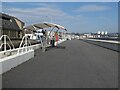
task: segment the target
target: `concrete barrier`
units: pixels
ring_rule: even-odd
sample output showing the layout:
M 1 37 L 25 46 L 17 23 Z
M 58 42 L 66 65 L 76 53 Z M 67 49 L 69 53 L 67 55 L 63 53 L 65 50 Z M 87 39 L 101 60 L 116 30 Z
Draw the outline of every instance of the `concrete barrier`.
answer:
M 43 46 L 40 44 L 34 44 L 36 45 L 31 45 L 32 49 L 36 50 L 37 49 Z
M 34 44 L 36 45 L 32 45 L 28 47 L 33 48 L 29 51 L 17 54 L 17 52 L 19 48 L 17 48 L 14 50 L 9 50 L 5 52 L 4 51 L 0 52 L 0 59 L 1 57 L 0 62 L 0 74 L 2 77 L 2 74 L 6 72 L 19 65 L 27 61 L 28 60 L 29 60 L 34 57 L 34 50 L 39 49 L 41 46 L 41 44 Z M 57 42 L 59 44 L 65 41 L 66 40 L 61 40 Z M 46 46 L 48 47 L 51 45 Z M 14 53 L 14 54 L 11 53 L 15 52 Z
M 10 70 L 15 67 L 30 59 L 34 57 L 34 50 L 30 50 L 30 51 L 23 53 L 14 55 L 1 59 L 0 60 L 0 65 L 2 65 L 2 68 L 0 74 L 2 74 L 8 71 L 9 70 Z
M 29 47 L 33 48 L 29 51 L 18 54 L 17 53 L 17 52 L 19 48 L 13 49 L 14 50 L 1 51 L 0 54 L 0 74 L 2 77 L 1 73 L 2 74 L 6 72 L 19 65 L 22 64 L 22 63 L 27 61 L 28 60 L 29 60 L 34 57 L 34 50 L 35 50 L 41 47 L 41 44 L 38 44 L 29 46 Z
M 92 44 L 100 46 L 105 48 L 119 52 L 120 52 L 120 49 L 118 48 L 120 45 L 120 43 L 117 41 L 101 40 L 91 39 L 79 39 L 81 40 Z
M 0 51 L 0 59 L 4 58 L 17 54 L 19 48 L 14 49 L 5 51 Z M 34 50 L 35 50 L 41 47 L 41 44 L 37 44 L 29 46 L 30 47 Z

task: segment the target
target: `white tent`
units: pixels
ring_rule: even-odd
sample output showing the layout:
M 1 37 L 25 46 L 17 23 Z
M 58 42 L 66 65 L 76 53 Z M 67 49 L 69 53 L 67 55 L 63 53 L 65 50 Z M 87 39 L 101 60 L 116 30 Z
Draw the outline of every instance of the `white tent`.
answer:
M 44 22 L 44 23 L 35 24 L 28 26 L 25 27 L 25 29 L 30 30 L 37 31 L 35 30 L 41 29 L 53 27 L 59 28 L 58 29 L 67 31 L 67 29 L 66 28 L 62 26 L 57 24 Z

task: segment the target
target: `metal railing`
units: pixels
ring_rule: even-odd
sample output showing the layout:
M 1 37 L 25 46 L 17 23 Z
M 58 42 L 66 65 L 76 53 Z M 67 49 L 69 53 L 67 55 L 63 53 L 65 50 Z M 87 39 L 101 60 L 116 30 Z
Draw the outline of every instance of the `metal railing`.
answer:
M 12 42 L 10 39 L 7 35 L 3 35 L 0 37 L 0 41 L 2 41 L 1 45 L 0 45 L 0 49 L 2 49 L 3 48 L 4 51 L 6 51 L 7 50 L 7 44 L 8 46 L 11 51 L 11 49 L 14 49 L 14 46 Z M 7 42 L 7 39 L 8 39 L 8 41 L 10 42 L 10 44 Z M 3 47 L 3 45 L 5 46 Z M 3 41 L 2 40 L 3 39 Z M 11 45 L 10 44 L 11 44 Z
M 35 46 L 36 45 L 31 45 L 31 44 L 30 40 L 28 36 L 23 36 L 22 40 L 18 48 L 15 48 L 12 42 L 8 36 L 7 35 L 3 35 L 0 37 L 0 41 L 2 41 L 0 44 L 0 49 L 3 49 L 3 51 L 0 51 L 0 59 L 3 58 L 14 55 L 17 55 L 28 52 L 32 50 L 34 50 Z M 43 38 L 40 37 L 39 39 L 41 43 L 42 51 L 45 52 L 46 48 L 46 47 L 51 46 L 46 42 L 50 40 L 48 40 L 49 38 L 50 37 L 43 36 Z M 8 46 L 9 48 L 10 49 L 7 48 Z
M 30 46 L 31 46 L 30 40 L 29 40 L 28 36 L 23 36 L 22 40 L 18 49 L 17 55 L 18 54 L 23 53 L 28 51 L 33 50 Z
M 2 35 L 0 38 L 1 43 L 0 44 L 0 48 L 2 51 L 0 51 L 0 58 L 4 58 L 9 56 L 14 55 L 20 54 L 28 51 L 33 50 L 29 39 L 27 36 L 23 36 L 22 40 L 19 46 L 19 48 L 15 48 L 11 40 L 10 39 L 7 35 Z M 9 47 L 9 48 L 8 49 L 8 47 Z M 2 49 L 3 49 L 4 50 L 2 50 Z

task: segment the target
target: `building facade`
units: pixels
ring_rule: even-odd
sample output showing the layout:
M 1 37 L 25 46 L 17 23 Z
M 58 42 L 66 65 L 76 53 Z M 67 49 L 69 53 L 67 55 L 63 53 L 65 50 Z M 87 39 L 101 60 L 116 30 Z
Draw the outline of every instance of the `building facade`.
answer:
M 6 14 L 0 13 L 0 36 L 5 35 L 7 35 L 11 38 L 9 39 L 21 39 L 24 35 L 24 28 L 23 28 L 25 24 L 25 23 L 17 18 Z

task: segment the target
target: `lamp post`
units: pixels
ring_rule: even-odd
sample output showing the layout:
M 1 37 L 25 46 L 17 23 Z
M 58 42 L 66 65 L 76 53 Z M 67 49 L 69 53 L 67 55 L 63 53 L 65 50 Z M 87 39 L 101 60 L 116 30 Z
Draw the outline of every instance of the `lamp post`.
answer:
M 53 20 L 52 17 L 46 16 L 49 20 L 50 19 L 51 24 Z

